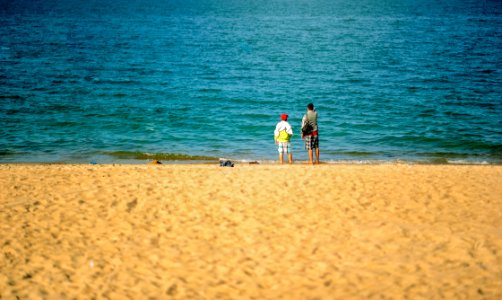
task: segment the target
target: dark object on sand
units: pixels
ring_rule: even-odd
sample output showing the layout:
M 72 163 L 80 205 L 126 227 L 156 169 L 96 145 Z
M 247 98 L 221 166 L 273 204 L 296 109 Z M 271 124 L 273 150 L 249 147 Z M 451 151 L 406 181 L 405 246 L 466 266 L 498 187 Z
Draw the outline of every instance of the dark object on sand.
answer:
M 149 164 L 162 164 L 162 162 L 158 160 L 154 160 L 148 163 Z
M 220 160 L 220 166 L 223 167 L 234 167 L 234 163 L 229 160 Z

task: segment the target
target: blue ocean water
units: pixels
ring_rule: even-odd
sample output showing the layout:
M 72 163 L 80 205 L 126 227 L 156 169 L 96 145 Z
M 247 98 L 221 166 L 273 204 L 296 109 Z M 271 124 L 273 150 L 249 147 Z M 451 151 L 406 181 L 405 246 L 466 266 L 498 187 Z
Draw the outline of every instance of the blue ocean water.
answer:
M 296 0 L 104 1 L 26 1 L 0 1 L 0 162 L 120 162 L 139 159 L 200 160 L 222 157 L 238 160 L 275 160 L 277 153 L 273 140 L 273 131 L 281 113 L 287 113 L 296 134 L 292 141 L 295 159 L 307 159 L 299 133 L 301 119 L 309 101 L 314 103 L 319 115 L 321 161 L 383 161 L 502 163 L 502 2 L 490 0 L 431 1 L 393 0 Z

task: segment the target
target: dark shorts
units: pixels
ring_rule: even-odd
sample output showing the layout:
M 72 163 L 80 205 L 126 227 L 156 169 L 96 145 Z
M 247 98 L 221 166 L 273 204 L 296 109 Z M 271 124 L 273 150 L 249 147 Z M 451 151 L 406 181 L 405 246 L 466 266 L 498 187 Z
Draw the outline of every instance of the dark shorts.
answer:
M 304 137 L 305 145 L 305 149 L 308 150 L 315 149 L 319 148 L 319 142 L 318 135 L 309 135 Z

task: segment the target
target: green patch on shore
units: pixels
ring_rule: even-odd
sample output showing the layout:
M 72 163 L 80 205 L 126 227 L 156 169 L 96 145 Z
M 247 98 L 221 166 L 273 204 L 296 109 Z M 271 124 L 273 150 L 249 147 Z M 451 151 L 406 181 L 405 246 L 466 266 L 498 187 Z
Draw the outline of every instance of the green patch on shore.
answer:
M 104 154 L 111 156 L 118 159 L 125 159 L 148 160 L 153 160 L 176 161 L 217 161 L 219 158 L 207 156 L 201 156 L 195 155 L 195 156 L 183 154 L 171 153 L 146 153 L 142 152 L 120 151 L 116 151 L 112 152 L 105 152 Z

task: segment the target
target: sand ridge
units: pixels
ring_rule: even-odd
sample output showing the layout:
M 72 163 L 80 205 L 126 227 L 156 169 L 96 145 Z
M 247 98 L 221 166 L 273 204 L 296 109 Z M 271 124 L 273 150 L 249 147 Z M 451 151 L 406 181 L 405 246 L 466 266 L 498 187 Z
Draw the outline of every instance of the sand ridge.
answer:
M 470 166 L 383 164 L 379 165 L 322 165 L 318 166 L 238 165 L 234 168 L 203 165 L 0 165 L 0 270 L 0 298 L 41 299 L 45 298 L 160 299 L 363 299 L 367 298 L 414 299 L 497 299 L 502 297 L 502 166 Z

